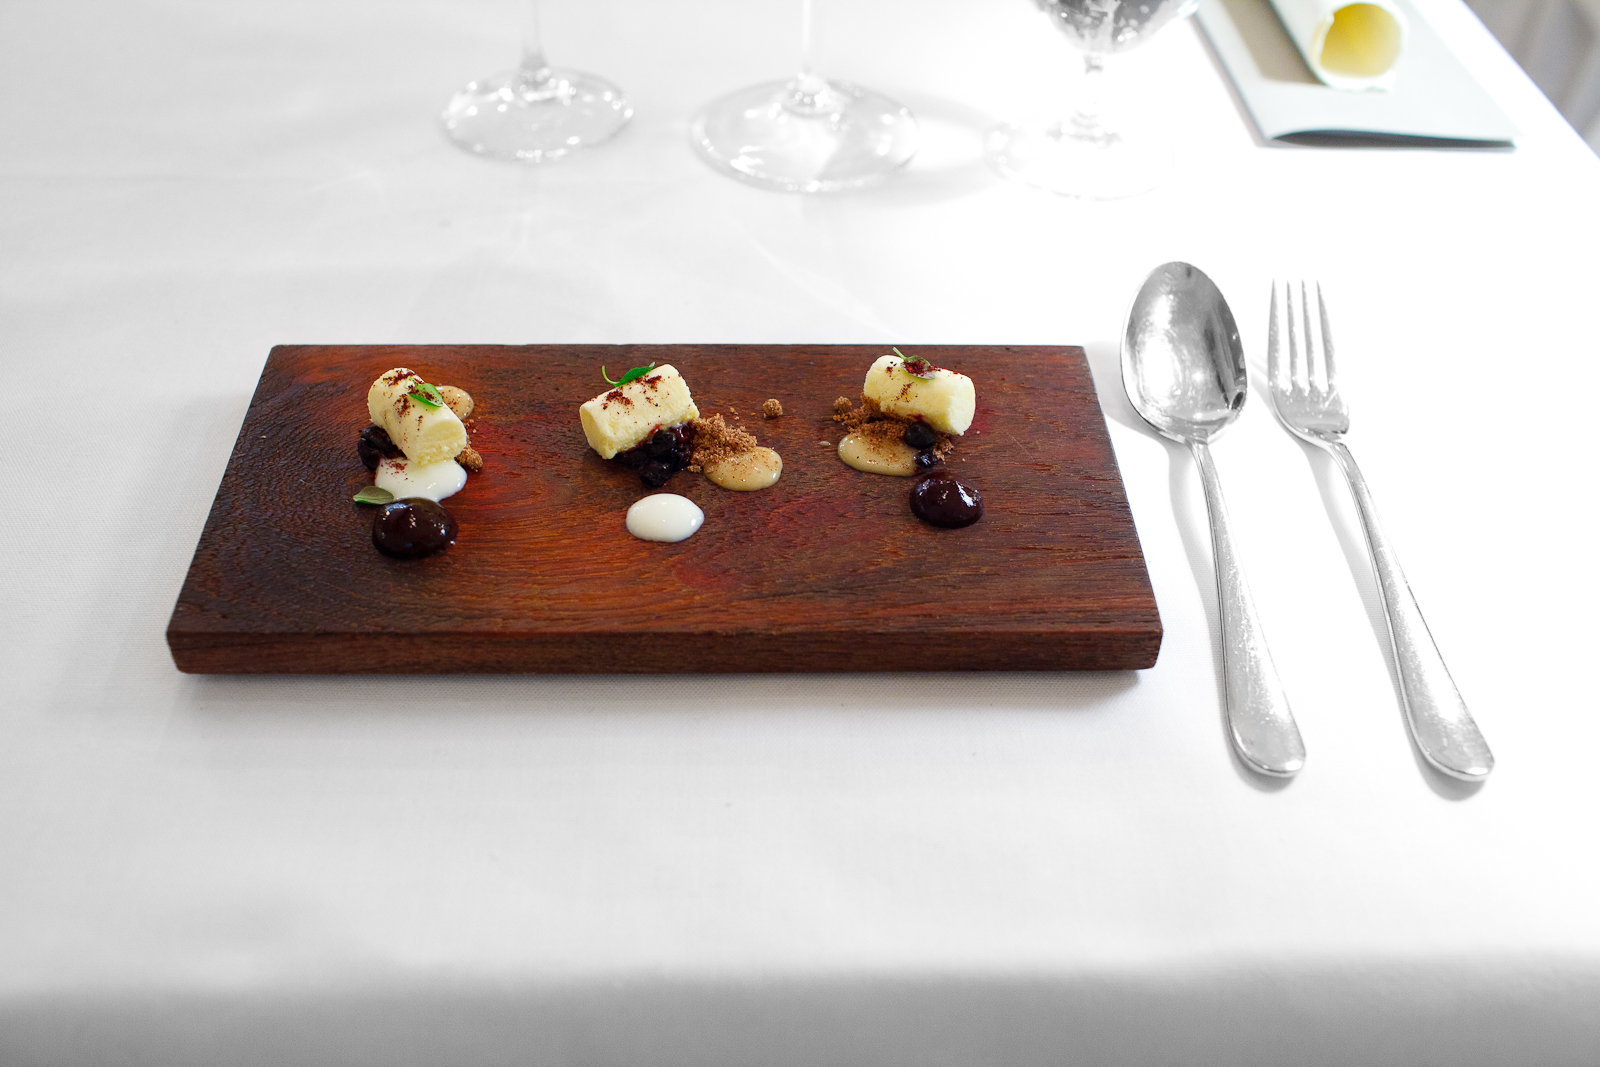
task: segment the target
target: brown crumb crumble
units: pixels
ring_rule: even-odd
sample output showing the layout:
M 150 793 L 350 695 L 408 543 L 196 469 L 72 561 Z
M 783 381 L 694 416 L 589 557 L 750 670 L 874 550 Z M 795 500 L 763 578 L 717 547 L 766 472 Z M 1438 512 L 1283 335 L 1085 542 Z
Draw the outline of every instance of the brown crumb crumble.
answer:
M 742 428 L 729 425 L 720 413 L 698 418 L 692 422 L 694 445 L 689 470 L 698 472 L 708 465 L 726 460 L 759 447 L 757 437 Z
M 483 464 L 483 459 L 480 453 L 469 445 L 456 457 L 456 461 L 465 469 L 474 473 L 481 471 Z
M 765 418 L 770 419 L 781 417 L 783 413 L 781 402 L 774 398 L 769 398 L 764 403 L 762 407 L 762 413 Z
M 841 397 L 835 401 L 833 421 L 840 423 L 847 433 L 854 433 L 873 441 L 899 441 L 913 420 L 900 417 L 883 412 L 875 400 L 863 396 L 860 406 L 852 406 L 847 398 Z M 953 436 L 936 430 L 936 443 L 929 449 L 943 462 L 954 450 Z

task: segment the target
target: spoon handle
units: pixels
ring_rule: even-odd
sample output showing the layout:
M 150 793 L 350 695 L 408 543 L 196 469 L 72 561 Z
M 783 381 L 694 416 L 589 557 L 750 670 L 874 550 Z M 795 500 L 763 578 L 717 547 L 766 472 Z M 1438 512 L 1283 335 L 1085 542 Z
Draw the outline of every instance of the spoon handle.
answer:
M 1191 440 L 1191 448 L 1201 474 L 1208 510 L 1219 603 L 1226 718 L 1237 754 L 1253 771 L 1277 777 L 1291 777 L 1303 767 L 1305 756 L 1303 743 L 1264 639 L 1260 622 L 1236 553 L 1218 478 L 1207 444 Z
M 1370 492 L 1348 448 L 1338 440 L 1326 443 L 1347 478 L 1358 510 L 1377 577 L 1399 683 L 1401 701 L 1415 744 L 1428 763 L 1443 773 L 1465 781 L 1481 781 L 1494 768 L 1493 756 L 1451 677 L 1401 569 L 1397 556 L 1379 524 Z

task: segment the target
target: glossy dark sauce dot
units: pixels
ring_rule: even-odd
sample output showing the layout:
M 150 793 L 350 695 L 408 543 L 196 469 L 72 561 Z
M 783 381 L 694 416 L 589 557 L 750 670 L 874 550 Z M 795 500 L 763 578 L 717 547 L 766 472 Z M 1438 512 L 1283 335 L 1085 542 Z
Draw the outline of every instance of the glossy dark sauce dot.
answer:
M 982 517 L 983 509 L 981 494 L 975 489 L 957 480 L 947 472 L 940 471 L 925 477 L 913 486 L 910 496 L 911 510 L 918 518 L 937 526 L 955 528 L 971 525 Z
M 400 558 L 416 558 L 442 550 L 454 542 L 457 532 L 457 524 L 451 515 L 437 502 L 420 498 L 408 498 L 382 506 L 375 517 L 372 534 L 373 544 L 385 554 Z
M 369 470 L 375 471 L 382 457 L 397 458 L 402 452 L 396 447 L 385 430 L 375 425 L 369 425 L 360 432 L 357 444 L 357 450 L 363 464 Z
M 937 454 L 930 450 L 917 453 L 913 460 L 916 467 L 920 470 L 926 470 L 938 465 L 941 461 Z
M 937 436 L 934 430 L 925 422 L 915 421 L 909 424 L 903 435 L 903 442 L 910 447 L 919 450 L 930 449 L 937 442 Z

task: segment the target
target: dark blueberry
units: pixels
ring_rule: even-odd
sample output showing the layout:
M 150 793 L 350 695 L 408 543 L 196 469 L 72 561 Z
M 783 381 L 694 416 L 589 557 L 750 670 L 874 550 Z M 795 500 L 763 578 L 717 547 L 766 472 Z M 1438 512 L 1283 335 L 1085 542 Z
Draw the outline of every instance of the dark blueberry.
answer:
M 937 440 L 937 436 L 934 430 L 924 422 L 914 420 L 906 429 L 903 436 L 904 443 L 915 449 L 924 450 L 933 446 Z
M 637 447 L 616 454 L 615 461 L 628 469 L 639 470 L 652 461 L 643 448 Z
M 401 558 L 413 558 L 427 555 L 445 548 L 455 541 L 458 526 L 452 516 L 437 502 L 420 498 L 407 498 L 382 506 L 375 517 L 372 535 L 374 545 L 386 554 Z
M 399 449 L 395 447 L 386 431 L 375 425 L 369 425 L 361 431 L 357 445 L 358 454 L 367 470 L 376 470 L 380 457 L 396 458 L 401 454 Z
M 649 457 L 653 459 L 663 460 L 677 452 L 680 443 L 675 434 L 665 430 L 657 430 L 644 447 Z
M 917 468 L 924 471 L 937 465 L 941 462 L 937 454 L 930 450 L 919 452 L 914 458 L 914 462 Z
M 619 465 L 638 472 L 647 485 L 659 487 L 671 473 L 684 469 L 689 465 L 692 446 L 682 427 L 668 430 L 658 430 L 649 438 L 629 450 L 617 454 L 614 458 Z
M 921 479 L 911 490 L 910 505 L 914 515 L 934 525 L 944 527 L 963 527 L 979 521 L 983 513 L 982 499 L 978 491 L 958 481 L 947 472 L 936 472 Z

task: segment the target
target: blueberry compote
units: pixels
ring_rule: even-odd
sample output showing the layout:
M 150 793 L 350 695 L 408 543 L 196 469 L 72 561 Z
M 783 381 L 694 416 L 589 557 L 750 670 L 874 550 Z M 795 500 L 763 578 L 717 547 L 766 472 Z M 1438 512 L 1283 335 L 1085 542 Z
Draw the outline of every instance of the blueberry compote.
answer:
M 386 431 L 377 425 L 369 425 L 361 431 L 357 444 L 358 454 L 364 466 L 370 471 L 376 471 L 381 458 L 399 458 L 402 454 L 401 450 L 395 446 Z
M 931 448 L 937 441 L 937 436 L 935 432 L 927 423 L 920 421 L 913 421 L 907 427 L 903 435 L 903 440 L 906 445 L 919 451 Z
M 913 460 L 916 471 L 926 471 L 938 465 L 941 461 L 934 448 L 938 440 L 937 434 L 927 423 L 920 421 L 912 421 L 905 430 L 902 436 L 903 444 L 918 451 Z
M 687 468 L 693 450 L 687 425 L 667 429 L 657 430 L 651 437 L 632 449 L 617 454 L 614 458 L 616 462 L 637 472 L 644 484 L 653 488 L 662 487 L 673 473 Z
M 933 525 L 954 528 L 968 526 L 978 521 L 983 515 L 982 497 L 977 490 L 957 480 L 946 471 L 939 471 L 922 478 L 913 486 L 910 496 L 910 508 L 916 516 Z
M 372 539 L 375 546 L 384 553 L 401 558 L 414 558 L 427 555 L 445 548 L 454 542 L 457 532 L 456 522 L 446 509 L 436 502 L 422 498 L 409 498 L 387 504 L 380 508 L 374 520 Z

